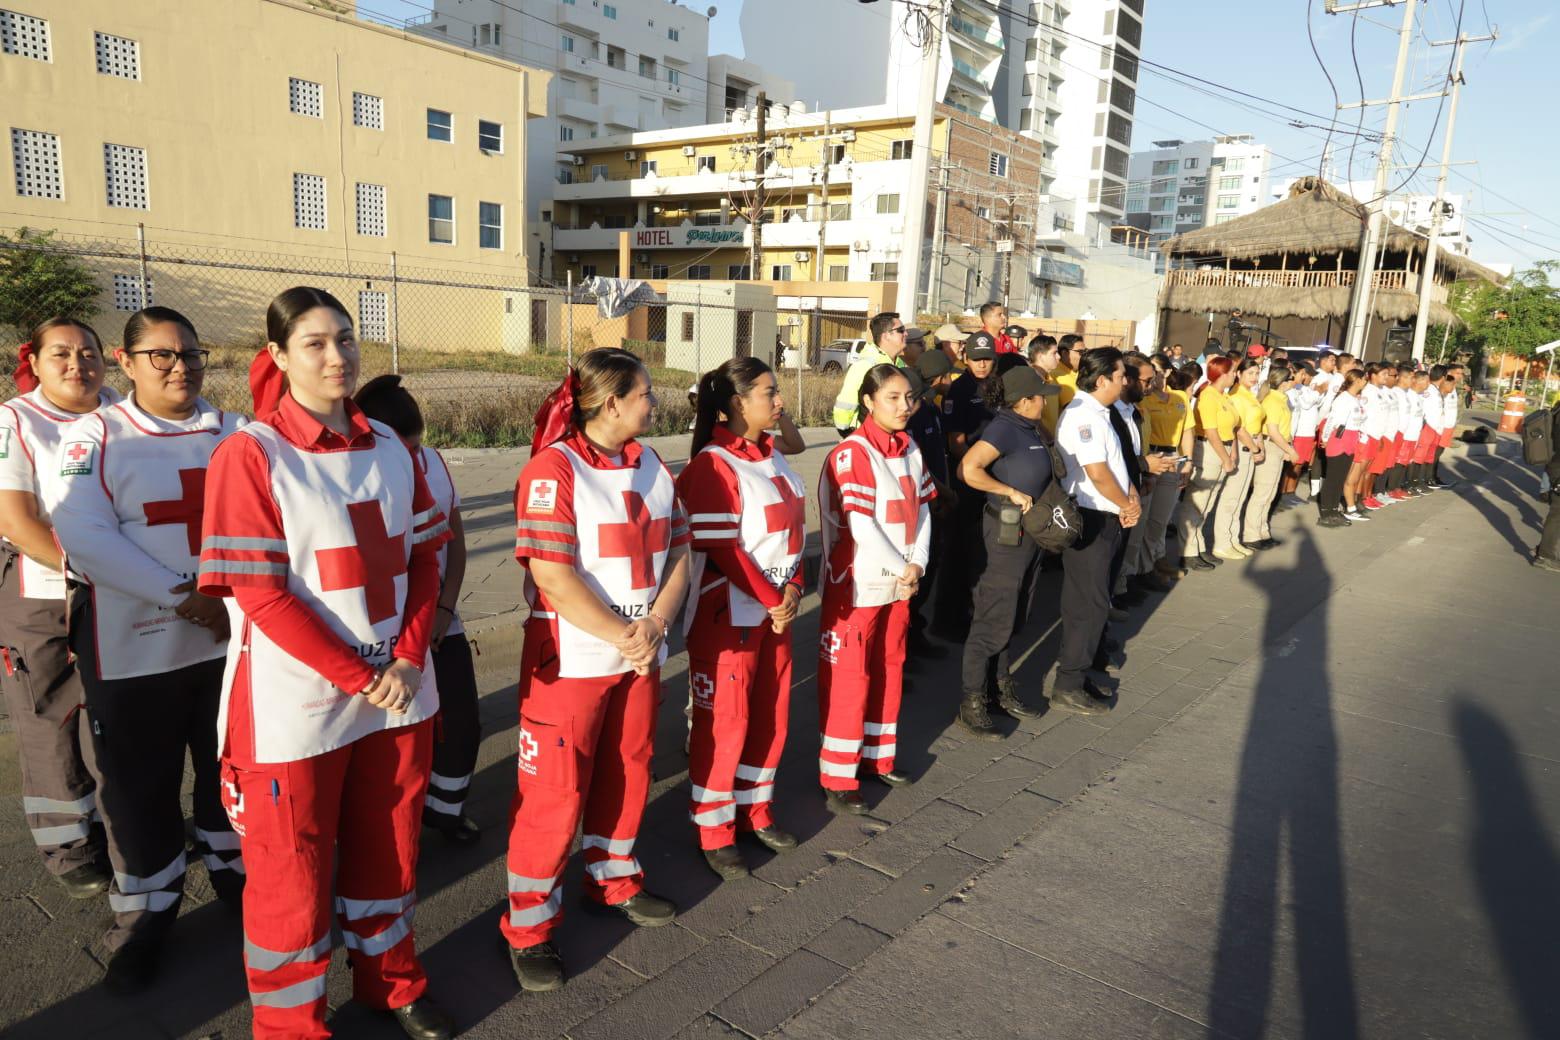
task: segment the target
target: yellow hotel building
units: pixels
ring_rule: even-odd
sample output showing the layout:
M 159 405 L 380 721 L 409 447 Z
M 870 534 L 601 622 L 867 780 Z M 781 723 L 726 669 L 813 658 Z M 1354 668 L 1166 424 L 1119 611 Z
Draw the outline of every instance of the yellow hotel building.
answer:
M 0 227 L 51 229 L 72 242 L 90 239 L 134 249 L 138 225 L 144 225 L 149 254 L 241 263 L 237 266 L 152 264 L 151 301 L 189 311 L 209 341 L 253 341 L 271 293 L 301 280 L 323 285 L 356 311 L 365 339 L 388 336 L 383 276 L 394 253 L 402 271 L 443 272 L 480 284 L 529 285 L 543 242 L 527 232 L 523 194 L 528 120 L 546 115 L 547 74 L 358 19 L 350 3 L 264 0 L 0 0 L 0 132 L 6 133 L 4 187 L 0 187 Z M 463 302 L 441 287 L 438 306 L 417 306 L 415 285 L 400 288 L 396 329 L 403 342 L 436 350 L 502 344 L 518 350 L 529 310 L 486 290 Z M 127 313 L 141 304 L 137 271 L 106 264 L 94 268 L 103 283 L 101 326 L 110 335 L 114 309 Z M 259 270 L 283 265 L 342 274 L 333 280 Z

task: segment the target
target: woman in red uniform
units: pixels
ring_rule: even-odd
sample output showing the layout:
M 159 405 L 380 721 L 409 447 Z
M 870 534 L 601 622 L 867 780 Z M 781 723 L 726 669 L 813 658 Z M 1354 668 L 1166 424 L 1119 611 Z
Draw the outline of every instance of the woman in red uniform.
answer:
M 533 452 L 516 485 L 517 557 L 525 571 L 525 593 L 529 609 L 521 667 L 518 789 L 509 815 L 508 910 L 500 925 L 518 982 L 527 991 L 555 990 L 564 981 L 560 957 L 549 939 L 561 919 L 561 875 L 582 819 L 587 905 L 614 909 L 644 928 L 671 923 L 676 907 L 644 890 L 642 869 L 632 853 L 647 798 L 660 671 L 669 624 L 686 592 L 688 527 L 670 473 L 654 451 L 636 441 L 649 429 L 656 405 L 647 369 L 630 352 L 606 348 L 589 351 L 537 413 Z
M 195 842 L 217 894 L 237 905 L 244 879 L 237 841 L 220 801 L 216 726 L 229 625 L 223 603 L 193 590 L 200 549 L 205 479 L 211 453 L 244 419 L 215 409 L 201 397 L 206 355 L 188 318 L 168 308 L 154 307 L 134 313 L 125 326 L 119 365 L 134 387 L 129 398 L 79 421 L 66 443 L 87 448 L 81 464 L 70 468 L 53 520 L 71 569 L 90 583 L 72 620 L 72 645 L 77 655 L 99 779 L 98 801 L 115 876 L 108 898 L 116 917 L 103 942 L 111 954 L 107 982 L 118 990 L 137 990 L 150 982 L 183 897 L 186 853 L 181 793 L 187 749 L 192 765 Z
M 61 462 L 59 451 L 76 421 L 119 397 L 103 387 L 104 361 L 100 340 L 90 327 L 74 319 L 56 318 L 40 323 L 23 349 L 14 379 L 21 394 L 0 407 L 0 687 L 16 734 L 21 768 L 23 812 L 47 870 L 72 898 L 87 898 L 107 890 L 112 879 L 96 819 L 96 786 L 91 770 L 91 747 L 77 713 L 83 692 L 67 643 L 66 581 L 49 514 L 69 470 L 79 468 L 74 461 Z
M 350 317 L 341 303 L 323 290 L 298 286 L 273 299 L 266 318 L 268 344 L 250 369 L 258 419 L 218 446 L 209 466 L 198 588 L 204 593 L 230 597 L 231 629 L 220 722 L 224 806 L 239 838 L 248 878 L 244 907 L 245 959 L 256 1037 L 325 1038 L 326 980 L 332 949 L 332 898 L 352 964 L 354 1000 L 391 1013 L 409 1037 L 436 1038 L 451 1036 L 450 1022 L 428 998 L 412 930 L 420 820 L 432 756 L 432 718 L 439 706 L 427 652 L 438 589 L 438 551 L 449 531 L 405 445 L 389 428 L 367 419 L 351 400 L 358 373 L 358 350 Z
M 724 879 L 747 876 L 748 870 L 734 840 L 740 829 L 777 852 L 795 848 L 796 838 L 775 826 L 771 810 L 774 782 L 786 735 L 792 663 L 790 627 L 802 595 L 801 559 L 805 540 L 804 487 L 767 431 L 779 423 L 784 407 L 774 372 L 757 358 L 736 358 L 701 377 L 691 459 L 676 481 L 692 534 L 691 594 L 687 618 L 690 685 L 693 703 L 689 763 L 691 812 L 707 864 Z
M 893 769 L 910 600 L 926 567 L 930 544 L 929 505 L 935 494 L 918 448 L 905 431 L 911 409 L 910 384 L 899 368 L 886 364 L 872 367 L 862 381 L 859 427 L 829 453 L 820 482 L 819 497 L 824 558 L 818 683 L 821 727 L 820 782 L 830 811 L 859 814 L 868 810 L 859 793 L 858 769 L 863 759 L 869 761 L 868 774 L 894 787 L 911 782 L 908 776 Z
M 441 513 L 448 519 L 452 539 L 440 549 L 440 589 L 430 643 L 440 699 L 431 772 L 422 821 L 456 845 L 471 845 L 480 839 L 480 829 L 463 811 L 480 748 L 481 737 L 477 686 L 471 649 L 457 608 L 466 567 L 466 545 L 460 513 L 460 498 L 442 454 L 421 442 L 426 427 L 417 401 L 401 384 L 400 375 L 386 374 L 370 379 L 354 398 L 365 415 L 393 429 L 408 447 Z

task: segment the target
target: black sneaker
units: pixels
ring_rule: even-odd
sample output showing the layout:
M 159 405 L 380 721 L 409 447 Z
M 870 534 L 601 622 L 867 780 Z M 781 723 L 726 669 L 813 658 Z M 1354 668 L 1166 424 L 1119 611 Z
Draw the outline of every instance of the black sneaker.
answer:
M 1214 569 L 1214 564 L 1208 562 L 1200 556 L 1187 556 L 1182 558 L 1182 567 L 1187 570 L 1210 571 Z
M 1023 701 L 1018 695 L 1015 683 L 1011 676 L 997 681 L 998 692 L 997 703 L 998 709 L 1016 719 L 1037 718 L 1044 714 L 1044 709 L 1033 707 Z
M 1535 554 L 1532 563 L 1534 567 L 1560 573 L 1560 559 L 1551 558 Z
M 784 831 L 772 825 L 768 827 L 753 829 L 751 836 L 774 852 L 781 853 L 795 849 L 799 843 L 795 835 Z
M 444 839 L 454 845 L 465 846 L 477 843 L 481 836 L 481 830 L 473 821 L 463 814 L 456 817 L 424 810 L 423 825 L 438 831 Z
M 392 1009 L 390 1013 L 406 1035 L 414 1040 L 447 1040 L 454 1035 L 454 1023 L 431 999 L 424 997 L 398 1008 Z
M 964 693 L 958 711 L 957 722 L 976 737 L 987 740 L 1002 740 L 1004 735 L 994 725 L 990 716 L 984 691 Z
M 524 948 L 508 948 L 513 971 L 522 989 L 528 992 L 544 992 L 559 989 L 564 983 L 564 970 L 558 950 L 548 941 Z
M 1339 528 L 1351 526 L 1350 522 L 1341 512 L 1329 511 L 1321 515 L 1316 522 L 1318 527 Z
M 1222 566 L 1223 560 L 1209 552 L 1202 552 L 1198 558 L 1211 567 L 1215 567 Z
M 830 789 L 824 789 L 826 807 L 829 811 L 842 815 L 862 815 L 868 812 L 868 806 L 857 791 L 842 791 Z
M 107 891 L 112 880 L 112 872 L 105 866 L 96 862 L 88 862 L 54 878 L 72 899 L 87 899 Z
M 599 904 L 588 900 L 586 905 L 607 912 L 618 912 L 638 927 L 654 928 L 670 924 L 676 916 L 676 906 L 670 901 L 642 891 L 628 899 L 612 904 Z
M 1049 698 L 1050 707 L 1066 710 L 1085 715 L 1099 715 L 1108 713 L 1110 709 L 1108 705 L 1094 698 L 1084 689 L 1073 689 L 1059 690 L 1053 689 Z
M 724 880 L 732 880 L 749 876 L 749 870 L 739 850 L 734 844 L 714 849 L 703 849 L 703 856 L 710 869 Z

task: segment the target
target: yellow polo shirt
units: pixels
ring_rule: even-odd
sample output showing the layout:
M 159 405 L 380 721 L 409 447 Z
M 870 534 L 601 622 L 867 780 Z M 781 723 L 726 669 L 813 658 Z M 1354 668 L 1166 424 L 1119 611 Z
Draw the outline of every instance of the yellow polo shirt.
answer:
M 1261 404 L 1264 432 L 1269 424 L 1276 427 L 1286 440 L 1292 438 L 1292 411 L 1285 392 L 1272 391 L 1263 398 Z
M 1199 393 L 1196 406 L 1196 416 L 1205 436 L 1215 432 L 1219 440 L 1227 442 L 1233 440 L 1239 423 L 1239 415 L 1233 401 L 1225 394 L 1210 386 Z
M 1162 399 L 1155 393 L 1148 393 L 1138 407 L 1147 417 L 1149 427 L 1148 442 L 1153 445 L 1175 448 L 1178 452 L 1188 419 L 1188 410 L 1184 397 L 1178 398 L 1173 391 L 1167 391 L 1166 397 Z
M 1253 392 L 1243 385 L 1237 384 L 1230 392 L 1228 396 L 1238 415 L 1240 425 L 1255 439 L 1264 435 L 1264 422 L 1262 408 Z
M 1077 373 L 1069 369 L 1059 369 L 1052 378 L 1061 388 L 1061 392 L 1056 399 L 1059 403 L 1058 408 L 1065 408 L 1077 393 Z

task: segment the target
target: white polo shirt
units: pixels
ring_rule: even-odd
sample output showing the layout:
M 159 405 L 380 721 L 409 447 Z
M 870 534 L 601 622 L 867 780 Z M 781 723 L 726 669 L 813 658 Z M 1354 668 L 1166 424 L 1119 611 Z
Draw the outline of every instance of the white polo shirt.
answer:
M 1068 493 L 1074 496 L 1080 507 L 1119 514 L 1119 507 L 1099 493 L 1083 467 L 1100 463 L 1108 465 L 1121 491 L 1126 494 L 1130 487 L 1122 445 L 1112 426 L 1107 407 L 1101 404 L 1090 394 L 1079 392 L 1062 412 L 1058 421 L 1056 440 L 1067 467 L 1063 482 Z

